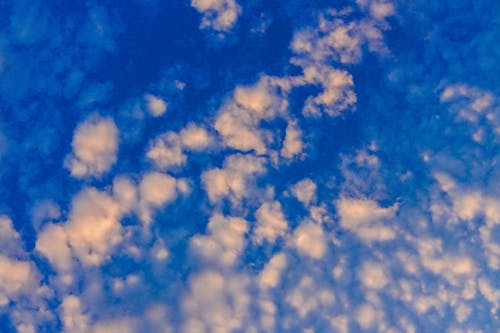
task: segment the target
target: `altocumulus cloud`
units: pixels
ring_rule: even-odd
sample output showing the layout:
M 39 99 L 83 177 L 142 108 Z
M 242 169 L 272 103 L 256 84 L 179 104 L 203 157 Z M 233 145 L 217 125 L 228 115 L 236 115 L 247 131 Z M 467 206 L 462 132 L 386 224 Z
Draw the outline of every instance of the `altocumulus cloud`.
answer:
M 284 4 L 253 0 L 197 0 L 166 3 L 152 0 L 113 5 L 94 3 L 58 5 L 41 1 L 0 4 L 0 101 L 0 332 L 45 332 L 187 332 L 492 332 L 500 329 L 500 285 L 496 277 L 500 268 L 500 170 L 499 166 L 500 100 L 496 84 L 500 6 L 484 1 L 447 2 L 363 0 L 326 4 L 319 1 L 292 0 Z

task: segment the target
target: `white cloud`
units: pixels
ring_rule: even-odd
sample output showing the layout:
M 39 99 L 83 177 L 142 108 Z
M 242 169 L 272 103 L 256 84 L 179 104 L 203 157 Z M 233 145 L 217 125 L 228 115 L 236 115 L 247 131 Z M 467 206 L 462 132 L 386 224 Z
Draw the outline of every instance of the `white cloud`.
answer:
M 358 272 L 358 275 L 362 283 L 366 288 L 373 289 L 377 290 L 383 288 L 389 281 L 389 280 L 386 274 L 386 268 L 379 263 L 368 261 L 361 266 Z
M 279 115 L 285 115 L 288 104 L 287 99 L 279 93 L 277 88 L 281 85 L 280 80 L 267 76 L 263 76 L 257 83 L 251 86 L 238 86 L 235 90 L 232 97 L 223 106 L 219 112 L 213 126 L 222 137 L 225 144 L 229 147 L 243 151 L 249 151 L 253 150 L 258 154 L 263 154 L 267 152 L 267 144 L 271 137 L 270 133 L 259 128 L 259 125 L 262 120 L 270 120 Z
M 366 199 L 354 199 L 342 198 L 336 202 L 337 213 L 340 219 L 340 225 L 344 228 L 354 233 L 362 239 L 369 242 L 378 241 L 387 241 L 396 238 L 396 233 L 392 226 L 386 224 L 394 219 L 397 208 L 397 204 L 387 208 L 380 207 L 375 201 Z
M 278 237 L 284 236 L 288 228 L 288 224 L 282 211 L 281 204 L 277 201 L 272 202 L 264 202 L 255 213 L 257 224 L 254 229 L 253 240 L 259 244 L 266 240 L 272 244 Z
M 207 227 L 207 235 L 203 235 L 195 236 L 190 240 L 190 244 L 193 251 L 200 257 L 211 262 L 219 263 L 220 265 L 227 266 L 234 264 L 239 257 L 245 245 L 245 235 L 248 230 L 248 223 L 244 219 L 237 217 L 226 217 L 216 214 L 211 217 Z
M 301 318 L 303 318 L 311 312 L 318 310 L 318 308 L 332 305 L 335 301 L 335 297 L 332 291 L 319 285 L 309 276 L 304 276 L 285 297 L 285 301 L 295 309 Z
M 11 301 L 15 301 L 21 295 L 29 297 L 31 302 L 35 302 L 37 291 L 39 287 L 39 272 L 33 264 L 28 258 L 23 246 L 19 233 L 14 229 L 11 219 L 4 215 L 0 215 L 0 308 L 7 305 Z
M 162 115 L 166 112 L 168 105 L 164 100 L 154 95 L 148 94 L 144 97 L 147 103 L 147 108 L 150 114 L 155 117 L 158 117 Z
M 152 222 L 152 215 L 153 209 L 161 207 L 171 202 L 176 198 L 178 191 L 178 182 L 176 179 L 169 175 L 157 172 L 149 172 L 144 175 L 138 187 L 139 195 L 139 201 L 138 214 L 142 221 L 148 224 Z
M 185 320 L 181 332 L 190 333 L 216 332 L 221 333 L 229 333 L 243 328 L 247 319 L 251 298 L 247 290 L 249 283 L 249 279 L 243 275 L 232 275 L 226 276 L 214 271 L 205 271 L 192 277 L 189 284 L 190 285 L 189 292 L 183 300 L 182 309 L 183 307 Z
M 360 306 L 356 311 L 356 319 L 359 325 L 365 330 L 374 326 L 376 322 L 378 317 L 378 313 L 377 312 L 372 305 L 367 303 Z
M 388 52 L 384 44 L 382 31 L 388 28 L 386 23 L 371 19 L 351 20 L 347 23 L 345 13 L 331 12 L 330 14 L 322 15 L 320 17 L 318 26 L 313 28 L 309 27 L 298 32 L 294 35 L 291 46 L 293 51 L 300 56 L 311 59 L 314 62 L 321 62 L 326 63 L 331 59 L 344 64 L 352 64 L 360 61 L 363 53 L 362 48 L 364 44 L 368 44 L 370 51 L 382 53 Z M 389 15 L 390 11 L 389 6 L 382 6 L 380 2 L 379 5 L 372 5 L 372 14 L 381 18 L 385 14 Z
M 367 9 L 372 17 L 378 20 L 382 20 L 387 17 L 392 16 L 395 12 L 394 4 L 388 1 L 384 0 L 356 0 L 357 4 L 363 9 Z
M 283 253 L 278 253 L 271 258 L 269 262 L 265 265 L 264 270 L 259 274 L 258 281 L 259 287 L 262 289 L 275 288 L 279 284 L 283 270 L 286 268 L 287 262 L 287 256 Z
M 197 151 L 202 150 L 210 146 L 213 139 L 205 128 L 192 124 L 190 124 L 180 132 L 180 135 L 183 146 L 187 149 Z
M 66 234 L 69 242 L 75 254 L 83 265 L 88 266 L 100 265 L 104 261 L 108 259 L 112 250 L 122 239 L 122 228 L 119 221 L 121 214 L 119 204 L 110 196 L 93 188 L 86 188 L 73 198 L 71 211 L 69 216 L 69 220 L 65 227 Z
M 94 333 L 134 333 L 138 332 L 137 327 L 137 321 L 132 318 L 124 317 L 116 318 L 106 320 L 102 320 L 95 323 L 91 332 Z
M 325 234 L 321 225 L 311 222 L 302 222 L 299 226 L 295 231 L 293 237 L 293 243 L 298 252 L 302 254 L 310 257 L 314 259 L 321 259 L 324 255 L 326 251 L 327 247 L 327 240 Z
M 334 69 L 328 66 L 320 65 L 312 65 L 304 66 L 304 80 L 310 84 L 320 85 L 322 88 L 322 92 L 316 96 L 312 96 L 308 97 L 305 103 L 303 111 L 305 115 L 317 117 L 323 112 L 330 116 L 336 116 L 346 110 L 353 109 L 357 101 L 353 88 L 354 85 L 352 76 L 346 71 Z
M 303 147 L 304 145 L 301 138 L 302 134 L 300 129 L 295 122 L 290 122 L 286 129 L 285 137 L 281 151 L 281 155 L 285 158 L 291 158 L 302 153 Z
M 125 213 L 134 210 L 136 207 L 138 199 L 138 195 L 137 190 L 135 185 L 129 178 L 122 176 L 117 176 L 113 181 L 113 185 L 112 189 L 114 198 L 118 203 L 122 213 Z
M 111 118 L 104 118 L 97 116 L 91 116 L 76 128 L 73 138 L 72 144 L 73 152 L 65 161 L 66 166 L 74 177 L 81 178 L 91 176 L 99 177 L 111 168 L 115 162 L 118 148 L 118 130 L 114 122 Z
M 69 333 L 85 333 L 89 332 L 89 319 L 85 312 L 84 306 L 81 303 L 81 299 L 74 295 L 69 295 L 64 297 L 60 306 L 60 316 L 64 331 L 64 332 Z
M 466 121 L 473 125 L 465 129 L 473 140 L 482 143 L 485 139 L 489 137 L 493 139 L 497 137 L 500 132 L 500 118 L 499 113 L 500 107 L 498 97 L 488 91 L 482 90 L 476 87 L 465 84 L 452 84 L 444 87 L 439 98 L 441 102 L 450 104 L 449 109 L 450 113 L 454 115 L 457 121 Z
M 203 14 L 201 26 L 203 29 L 208 27 L 220 31 L 226 31 L 232 28 L 232 27 L 236 22 L 242 8 L 233 0 L 192 0 L 191 5 L 199 12 Z
M 312 203 L 316 202 L 316 196 L 317 186 L 311 179 L 307 178 L 300 181 L 292 187 L 291 191 L 294 196 L 302 203 L 307 207 Z
M 15 299 L 19 293 L 23 293 L 28 294 L 35 289 L 36 283 L 35 278 L 38 273 L 31 263 L 27 261 L 17 260 L 13 258 L 10 258 L 0 253 L 0 307 L 7 305 L 9 301 Z
M 249 196 L 252 185 L 248 182 L 256 176 L 265 172 L 264 163 L 264 159 L 251 155 L 234 154 L 227 157 L 224 163 L 224 168 L 211 169 L 203 173 L 202 180 L 210 201 L 215 202 L 223 198 L 228 197 L 233 204 L 237 204 L 242 198 Z
M 0 250 L 4 253 L 15 254 L 19 254 L 22 250 L 20 241 L 21 241 L 19 233 L 15 230 L 13 225 L 11 219 L 5 215 L 0 215 L 0 243 L 2 245 Z
M 169 132 L 156 138 L 151 145 L 148 150 L 146 154 L 147 157 L 152 160 L 156 167 L 164 170 L 173 167 L 178 167 L 184 165 L 186 161 L 186 157 L 183 152 L 182 145 L 181 137 L 177 133 L 173 132 Z
M 54 224 L 47 224 L 40 233 L 38 233 L 36 245 L 36 250 L 43 254 L 58 271 L 63 271 L 67 272 L 70 271 L 73 265 L 73 259 L 66 232 L 63 226 Z
M 174 199 L 176 194 L 176 179 L 168 175 L 156 172 L 151 172 L 144 175 L 139 185 L 139 190 L 141 201 L 157 206 L 160 206 Z

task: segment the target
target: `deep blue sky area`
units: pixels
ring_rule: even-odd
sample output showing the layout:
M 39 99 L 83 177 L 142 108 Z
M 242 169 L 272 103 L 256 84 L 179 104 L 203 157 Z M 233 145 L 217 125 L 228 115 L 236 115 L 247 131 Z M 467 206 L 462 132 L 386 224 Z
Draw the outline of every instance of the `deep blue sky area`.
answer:
M 500 4 L 493 1 L 356 0 L 350 1 L 206 0 L 52 1 L 0 1 L 0 332 L 127 333 L 388 332 L 495 332 L 500 330 L 500 90 L 497 83 L 500 72 Z

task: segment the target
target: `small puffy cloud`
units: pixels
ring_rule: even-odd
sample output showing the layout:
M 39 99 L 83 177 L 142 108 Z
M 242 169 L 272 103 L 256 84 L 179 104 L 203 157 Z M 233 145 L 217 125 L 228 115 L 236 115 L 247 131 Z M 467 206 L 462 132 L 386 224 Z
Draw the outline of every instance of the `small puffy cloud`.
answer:
M 248 230 L 248 223 L 244 219 L 237 217 L 227 217 L 217 214 L 210 218 L 207 228 L 207 235 L 201 236 L 195 236 L 191 239 L 190 244 L 192 249 L 198 256 L 211 262 L 215 262 L 221 265 L 226 266 L 234 264 L 245 246 L 245 235 Z
M 475 274 L 475 265 L 473 260 L 467 255 L 456 253 L 451 254 L 443 252 L 442 240 L 431 238 L 419 238 L 416 242 L 420 261 L 423 267 L 435 274 L 443 276 L 450 283 L 454 284 Z
M 0 307 L 7 305 L 9 301 L 16 298 L 19 293 L 28 293 L 34 289 L 34 285 L 36 285 L 35 276 L 37 275 L 36 270 L 30 262 L 10 258 L 0 253 Z
M 242 8 L 233 0 L 192 0 L 191 5 L 199 12 L 203 14 L 201 28 L 211 28 L 220 31 L 229 31 L 236 22 Z
M 151 94 L 146 94 L 145 98 L 147 105 L 147 109 L 152 116 L 157 117 L 161 116 L 162 115 L 166 112 L 168 105 L 164 100 L 156 96 Z
M 152 219 L 152 210 L 163 206 L 169 203 L 175 199 L 178 193 L 178 182 L 176 179 L 169 175 L 157 172 L 150 172 L 144 175 L 138 187 L 139 197 L 139 218 L 146 223 L 151 223 Z
M 20 235 L 14 228 L 13 224 L 11 220 L 8 216 L 4 215 L 0 215 L 0 244 L 2 244 L 1 249 L 2 252 L 12 254 L 16 254 L 22 252 Z
M 325 234 L 321 225 L 311 222 L 302 222 L 299 226 L 295 231 L 293 237 L 293 243 L 298 252 L 306 256 L 310 257 L 314 259 L 321 259 L 324 255 L 326 251 L 327 247 L 327 240 Z
M 258 284 L 261 289 L 275 288 L 279 284 L 282 272 L 286 267 L 287 263 L 287 259 L 285 253 L 278 253 L 271 258 L 269 262 L 265 265 L 264 270 L 259 274 L 258 279 Z
M 138 197 L 137 189 L 135 185 L 131 180 L 126 177 L 122 176 L 117 176 L 113 181 L 113 185 L 112 189 L 114 198 L 118 203 L 123 213 L 131 211 L 136 208 Z
M 363 9 L 367 9 L 372 17 L 377 20 L 382 20 L 387 17 L 392 16 L 395 12 L 394 4 L 388 1 L 384 0 L 356 0 L 357 4 Z
M 340 226 L 354 233 L 363 240 L 368 242 L 379 241 L 387 241 L 396 238 L 396 233 L 391 226 L 388 226 L 386 222 L 394 219 L 397 208 L 397 204 L 387 208 L 380 207 L 376 201 L 365 199 L 354 199 L 342 198 L 336 202 L 337 213 L 340 219 Z
M 317 117 L 323 112 L 330 116 L 338 116 L 342 111 L 353 109 L 357 101 L 357 97 L 353 89 L 354 85 L 352 76 L 348 72 L 321 65 L 308 65 L 304 67 L 304 80 L 309 84 L 319 85 L 322 89 L 321 93 L 315 96 L 308 97 L 303 108 L 303 112 L 305 115 Z
M 59 309 L 60 313 L 60 317 L 63 327 L 63 331 L 67 333 L 84 333 L 89 332 L 89 323 L 90 321 L 88 317 L 85 313 L 85 308 L 82 304 L 81 299 L 74 295 L 69 295 L 64 297 L 61 304 Z
M 361 267 L 358 271 L 358 275 L 364 287 L 371 289 L 377 290 L 383 288 L 389 281 L 389 280 L 386 274 L 386 268 L 379 263 L 375 262 L 367 261 Z
M 186 161 L 186 156 L 183 152 L 182 141 L 180 135 L 174 132 L 169 132 L 162 135 L 155 139 L 147 151 L 146 156 L 153 161 L 154 165 L 160 169 L 164 170 L 173 167 L 178 167 L 184 165 Z
M 330 306 L 335 302 L 335 297 L 333 291 L 318 284 L 310 276 L 304 276 L 285 297 L 285 301 L 296 310 L 300 317 L 303 318 L 313 311 L 316 311 L 320 308 Z
M 137 322 L 134 318 L 122 317 L 120 318 L 116 318 L 104 320 L 99 321 L 93 325 L 92 333 L 137 333 Z
M 29 296 L 32 302 L 39 287 L 39 273 L 35 266 L 28 259 L 23 247 L 19 233 L 14 228 L 12 222 L 6 215 L 0 215 L 0 242 L 1 246 L 0 251 L 0 308 L 6 306 L 10 301 L 14 301 L 21 295 Z
M 302 203 L 307 207 L 316 200 L 316 196 L 317 186 L 311 179 L 307 178 L 300 181 L 292 187 L 291 191 L 294 196 Z
M 58 271 L 62 271 L 69 272 L 73 265 L 73 259 L 66 232 L 63 226 L 54 224 L 47 224 L 42 231 L 38 234 L 36 244 L 36 250 L 45 256 L 53 266 L 57 268 Z
M 111 118 L 104 118 L 97 116 L 92 116 L 76 128 L 73 138 L 72 144 L 73 152 L 65 161 L 66 166 L 74 177 L 81 178 L 91 176 L 99 177 L 111 168 L 115 162 L 118 148 L 118 130 L 114 122 Z
M 499 113 L 500 107 L 498 97 L 489 91 L 485 91 L 476 87 L 463 84 L 454 84 L 445 86 L 441 93 L 440 98 L 440 102 L 449 104 L 449 111 L 455 116 L 457 120 L 470 122 L 472 126 L 466 129 L 474 141 L 479 142 L 484 142 L 487 137 L 489 137 L 496 141 L 500 127 L 500 118 Z
M 123 230 L 119 220 L 128 210 L 120 205 L 119 201 L 106 193 L 98 191 L 94 188 L 85 188 L 73 198 L 68 220 L 65 224 L 47 224 L 37 237 L 36 249 L 47 258 L 52 265 L 61 273 L 68 274 L 75 263 L 73 257 L 76 257 L 83 266 L 97 266 L 108 259 L 114 247 L 121 242 Z M 66 282 L 70 282 L 72 278 L 68 275 L 62 275 Z
M 238 203 L 241 199 L 250 195 L 251 186 L 249 180 L 260 174 L 265 173 L 264 163 L 265 159 L 250 155 L 235 154 L 227 157 L 224 163 L 224 168 L 215 168 L 204 172 L 202 176 L 203 185 L 211 202 L 215 202 L 225 197 L 229 197 L 234 205 Z
M 281 205 L 277 200 L 273 202 L 264 202 L 255 213 L 256 220 L 258 221 L 253 233 L 253 240 L 259 244 L 266 240 L 272 244 L 278 237 L 284 236 L 288 228 L 288 224 L 283 213 Z
M 183 146 L 187 149 L 197 151 L 202 150 L 208 147 L 212 142 L 212 138 L 206 129 L 200 126 L 194 125 L 195 124 L 190 124 L 180 132 L 181 141 Z
M 373 306 L 372 304 L 367 303 L 362 305 L 357 308 L 355 316 L 356 320 L 361 327 L 362 329 L 366 330 L 373 327 L 376 323 L 379 317 L 379 312 L 377 312 Z
M 139 190 L 141 201 L 157 206 L 160 206 L 174 199 L 176 194 L 176 179 L 168 175 L 156 172 L 151 172 L 144 175 L 139 185 Z
M 251 298 L 248 292 L 249 278 L 243 275 L 233 275 L 225 276 L 218 272 L 209 270 L 201 273 L 192 277 L 189 284 L 189 291 L 183 300 L 182 305 L 185 320 L 181 332 L 190 333 L 217 332 L 232 332 L 244 328 L 248 317 Z
M 377 19 L 348 20 L 345 12 L 331 12 L 332 15 L 320 15 L 318 26 L 313 28 L 309 27 L 296 33 L 293 38 L 291 46 L 293 51 L 297 54 L 306 59 L 310 59 L 314 62 L 322 62 L 327 63 L 331 60 L 345 64 L 351 64 L 360 62 L 363 54 L 363 46 L 367 44 L 370 51 L 383 54 L 387 52 L 387 48 L 384 43 L 383 38 L 383 31 L 388 28 L 387 23 Z M 372 14 L 381 18 L 385 14 L 390 15 L 390 5 L 383 6 L 381 0 L 377 7 L 373 1 L 371 8 L 373 9 Z
M 292 158 L 302 153 L 303 147 L 304 145 L 301 138 L 302 134 L 300 129 L 295 122 L 290 122 L 286 128 L 285 137 L 281 151 L 281 155 L 285 158 Z
M 281 85 L 275 77 L 264 76 L 255 84 L 251 86 L 240 86 L 236 88 L 232 96 L 223 106 L 219 112 L 213 126 L 221 136 L 225 144 L 229 147 L 243 151 L 249 151 L 253 150 L 259 154 L 264 154 L 267 150 L 268 132 L 260 129 L 259 125 L 262 120 L 270 120 L 279 115 L 284 115 L 288 106 L 288 101 L 283 95 L 284 89 L 278 94 L 278 89 Z
M 104 261 L 109 258 L 111 251 L 122 239 L 122 228 L 119 221 L 121 214 L 119 204 L 110 196 L 93 188 L 87 188 L 77 194 L 73 201 L 68 223 L 65 226 L 66 235 L 71 246 L 77 257 L 83 265 L 88 266 L 100 265 Z

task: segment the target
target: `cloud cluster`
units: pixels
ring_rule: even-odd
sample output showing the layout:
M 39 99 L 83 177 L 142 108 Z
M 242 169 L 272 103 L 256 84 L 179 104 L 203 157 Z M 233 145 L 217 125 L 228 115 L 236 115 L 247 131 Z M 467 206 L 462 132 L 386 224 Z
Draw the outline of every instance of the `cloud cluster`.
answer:
M 198 11 L 203 14 L 201 25 L 201 28 L 211 28 L 218 31 L 227 31 L 232 28 L 241 12 L 241 8 L 235 0 L 192 0 L 191 5 Z
M 453 64 L 454 55 L 463 51 L 457 43 L 434 40 L 451 27 L 446 18 L 429 31 L 424 21 L 441 4 L 391 2 L 384 0 L 358 0 L 346 9 L 319 9 L 315 22 L 290 22 L 294 30 L 284 68 L 260 72 L 248 67 L 234 73 L 254 72 L 251 77 L 232 77 L 220 100 L 217 68 L 206 71 L 209 83 L 186 86 L 185 115 L 166 113 L 170 103 L 178 102 L 161 81 L 150 95 L 151 85 L 122 106 L 113 103 L 126 97 L 104 83 L 88 82 L 82 66 L 68 72 L 71 57 L 53 71 L 64 83 L 63 91 L 83 113 L 67 121 L 85 120 L 60 136 L 71 141 L 72 153 L 66 154 L 68 144 L 39 143 L 44 156 L 68 155 L 36 162 L 56 170 L 62 163 L 71 172 L 51 173 L 49 183 L 24 171 L 36 165 L 19 163 L 20 170 L 6 175 L 14 199 L 4 200 L 17 224 L 0 215 L 0 312 L 18 332 L 54 331 L 73 332 L 236 332 L 317 331 L 444 332 L 494 331 L 499 325 L 500 285 L 494 278 L 500 269 L 500 209 L 498 158 L 499 108 L 497 89 L 488 87 L 487 80 L 474 83 L 456 79 L 459 66 L 474 66 L 476 60 L 465 57 Z M 46 61 L 47 57 L 37 45 L 46 43 L 51 19 L 47 5 L 27 6 L 21 2 L 11 7 L 10 35 L 0 49 L 2 76 L 23 78 L 21 69 L 12 69 L 12 54 L 33 48 Z M 72 29 L 77 25 L 69 12 L 65 25 L 91 67 L 102 53 L 117 50 L 114 12 L 103 7 L 87 5 L 88 12 L 77 21 L 83 30 Z M 192 0 L 191 5 L 203 15 L 201 27 L 227 33 L 241 16 L 241 29 L 245 30 L 252 10 L 268 10 L 256 3 L 241 8 L 234 0 Z M 39 91 L 53 99 L 58 87 L 28 87 L 20 80 L 14 93 L 0 81 L 0 90 L 7 100 L 20 100 Z M 0 157 L 9 159 L 17 141 L 2 113 L 0 120 L 5 138 L 0 144 Z M 252 51 L 257 38 L 267 38 L 267 31 L 256 37 L 243 36 L 213 52 L 228 52 L 221 62 L 231 61 L 231 48 L 243 40 Z M 4 108 L 15 124 L 28 124 L 38 105 L 24 115 L 11 106 Z M 418 47 L 400 47 L 419 34 L 412 19 L 422 23 L 431 48 L 414 39 Z M 25 194 L 22 189 L 38 181 L 48 186 L 48 193 Z M 14 206 L 24 197 L 44 197 L 32 207 Z M 113 118 L 89 113 L 108 101 L 106 108 Z M 188 61 L 198 61 L 198 50 L 180 55 Z M 451 39 L 467 33 L 452 25 Z M 302 0 L 293 0 L 286 6 L 307 8 Z M 54 39 L 47 53 L 64 48 Z M 22 225 L 26 210 L 34 225 Z M 208 113 L 192 115 L 201 103 Z M 8 142 L 9 150 L 2 154 L 2 142 Z M 20 149 L 35 150 L 28 141 Z M 126 15 L 118 5 L 115 15 Z M 124 126 L 125 118 L 135 126 Z M 494 33 L 483 35 L 486 42 Z M 482 37 L 470 38 L 476 44 Z

